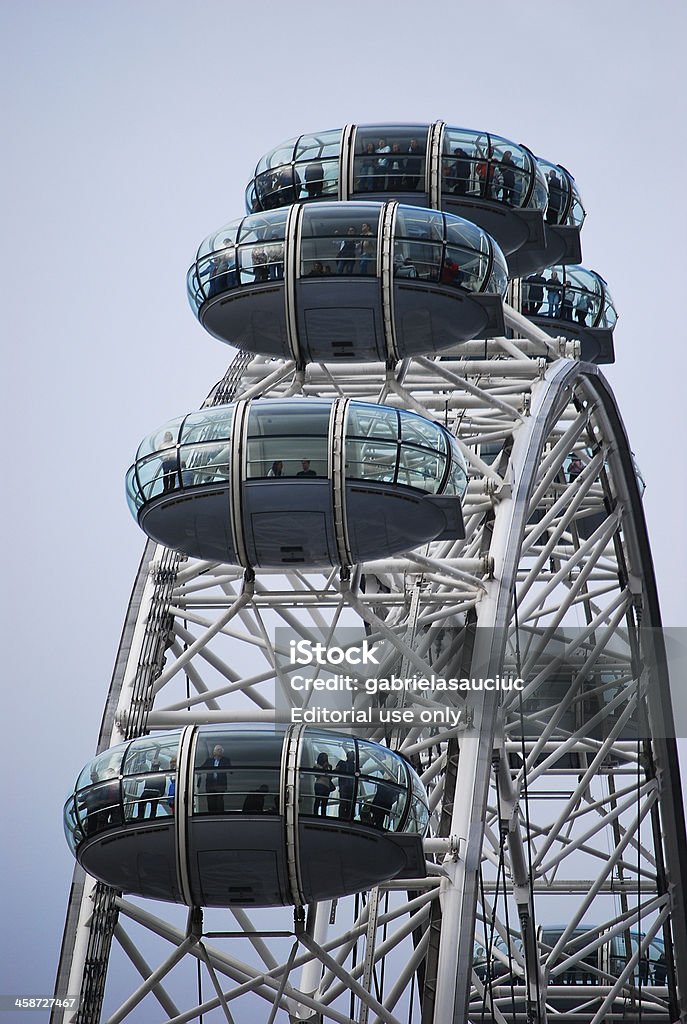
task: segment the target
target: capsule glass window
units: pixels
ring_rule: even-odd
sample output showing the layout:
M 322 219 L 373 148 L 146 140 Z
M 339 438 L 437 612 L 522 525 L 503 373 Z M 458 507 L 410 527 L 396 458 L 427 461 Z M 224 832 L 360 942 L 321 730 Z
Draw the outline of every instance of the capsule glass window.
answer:
M 487 236 L 475 226 L 459 218 L 448 218 L 439 212 L 401 207 L 397 212 L 395 224 L 394 255 L 394 277 L 399 278 L 425 280 L 454 286 L 477 292 L 486 288 L 492 261 L 492 248 Z M 494 260 L 500 271 L 503 281 L 507 281 L 507 267 Z
M 354 775 L 349 769 L 347 756 L 349 749 L 355 753 L 355 742 L 350 738 L 339 737 L 334 733 L 308 729 L 301 737 L 299 753 L 299 814 L 338 819 L 344 816 L 350 817 L 351 808 L 345 780 L 342 791 L 339 781 L 339 775 L 350 775 L 351 789 L 354 784 Z M 353 771 L 357 770 L 357 761 L 353 760 Z
M 599 323 L 596 326 L 604 327 L 609 329 L 614 327 L 617 321 L 617 314 L 611 297 L 606 289 L 604 296 L 604 300 Z
M 300 136 L 295 153 L 295 170 L 300 182 L 300 199 L 306 201 L 312 199 L 316 200 L 329 197 L 335 200 L 338 196 L 339 186 L 339 161 L 341 130 L 334 130 L 312 135 Z
M 139 820 L 169 816 L 173 813 L 179 738 L 179 733 L 156 735 L 152 737 L 142 737 L 130 743 L 122 767 L 122 791 L 124 820 Z
M 369 126 L 357 128 L 355 135 L 353 171 L 353 189 L 356 194 L 372 194 L 376 192 L 411 193 L 425 191 L 427 136 L 427 125 L 401 125 L 397 126 Z
M 444 131 L 441 182 L 442 192 L 459 196 L 463 195 L 498 201 L 515 208 L 530 206 L 533 190 L 534 161 L 527 150 L 501 138 L 471 131 L 447 127 Z
M 122 766 L 121 773 L 125 776 L 141 775 L 169 769 L 176 760 L 178 754 L 179 734 L 175 733 L 171 735 L 159 734 L 138 738 L 129 745 Z
M 572 226 L 581 226 L 584 221 L 586 214 L 579 191 L 573 178 L 572 180 L 573 194 L 573 198 L 569 213 L 565 223 Z
M 450 453 L 451 451 L 449 473 L 442 493 L 463 497 L 467 488 L 468 480 L 467 468 L 465 460 L 454 437 L 449 434 Z
M 246 478 L 317 477 L 328 477 L 328 439 L 331 404 L 322 402 L 274 402 L 251 405 L 248 426 Z
M 400 449 L 397 482 L 404 485 L 435 494 L 440 487 L 445 475 L 448 444 L 446 435 L 433 423 L 411 413 L 403 412 L 400 415 L 402 444 Z
M 243 284 L 253 284 L 283 277 L 284 243 L 287 211 L 250 216 L 229 225 L 205 239 L 199 248 L 195 265 L 191 267 L 186 281 L 190 301 L 197 311 L 204 301 Z
M 345 429 L 346 443 L 346 478 L 391 483 L 395 481 L 398 459 L 398 438 L 399 434 L 398 415 L 396 410 L 360 403 L 349 405 Z
M 301 189 L 301 179 L 293 164 L 294 154 L 298 139 L 293 139 L 282 144 L 262 157 L 257 166 L 255 178 L 247 192 L 247 203 L 250 210 L 268 210 L 286 206 L 298 200 Z
M 153 433 L 143 439 L 137 450 L 136 458 L 139 459 L 149 454 L 166 451 L 175 447 L 178 442 L 180 429 L 185 417 L 181 416 L 168 422 Z
M 187 289 L 190 302 L 197 311 L 204 302 L 218 294 L 225 292 L 236 287 L 238 283 L 237 266 L 237 256 L 235 246 L 231 245 L 217 252 L 211 256 L 201 259 L 190 269 L 187 280 Z
M 244 218 L 240 218 L 229 223 L 216 231 L 203 240 L 197 251 L 197 259 L 200 260 L 204 257 L 227 249 L 236 244 L 240 228 Z
M 301 814 L 356 822 L 386 831 L 408 830 L 405 821 L 410 790 L 409 777 L 414 774 L 407 770 L 405 763 L 397 754 L 377 744 L 316 730 L 307 730 L 301 741 L 299 755 L 299 810 Z
M 75 797 L 70 797 L 66 802 L 64 808 L 63 821 L 65 834 L 69 848 L 74 855 L 77 845 L 83 841 L 84 833 L 77 807 L 77 802 Z
M 346 477 L 382 483 L 396 483 L 429 493 L 438 493 L 446 475 L 447 457 L 445 436 L 439 426 L 428 421 L 423 422 L 413 414 L 357 403 L 349 407 L 346 428 Z M 401 440 L 399 436 L 399 426 L 407 420 Z
M 280 814 L 280 774 L 283 734 L 266 730 L 249 733 L 235 733 L 210 728 L 201 728 L 197 737 L 194 759 L 193 815 L 218 814 Z
M 188 445 L 180 447 L 180 475 L 182 488 L 211 484 L 215 482 L 229 480 L 231 476 L 232 458 L 230 441 L 218 441 L 194 445 Z
M 393 832 L 398 831 L 405 813 L 408 796 L 407 790 L 385 780 L 380 772 L 378 777 L 359 778 L 358 782 L 356 803 L 353 809 L 352 819 L 361 823 L 380 830 Z
M 357 743 L 359 777 L 356 812 L 353 817 L 362 823 L 387 831 L 398 831 L 405 815 L 408 798 L 408 781 L 404 763 L 390 751 L 360 739 Z
M 548 192 L 548 203 L 546 211 L 546 220 L 548 224 L 580 227 L 584 221 L 585 213 L 580 194 L 572 175 L 562 166 L 553 164 L 546 160 L 539 158 L 537 162 L 544 175 Z
M 75 787 L 77 791 L 81 789 L 106 780 L 118 777 L 121 771 L 122 760 L 126 749 L 126 745 L 120 745 L 105 751 L 90 761 L 84 768 L 79 776 Z
M 284 244 L 286 224 L 286 211 L 279 211 L 273 214 L 259 215 L 245 218 L 240 231 L 238 249 L 238 282 L 242 285 L 261 284 L 271 280 L 281 280 L 284 274 Z
M 405 826 L 405 831 L 412 832 L 416 832 L 422 835 L 426 832 L 429 822 L 429 810 L 427 802 L 427 795 L 418 777 L 413 773 L 411 773 L 411 802 L 410 811 L 407 822 Z
M 491 197 L 509 206 L 518 208 L 525 205 L 529 196 L 533 168 L 532 162 L 527 153 L 504 140 L 492 138 L 491 165 Z
M 70 827 L 67 835 L 70 843 L 78 838 L 77 827 L 86 838 L 122 823 L 123 817 L 120 778 L 123 757 L 128 745 L 123 744 L 103 752 L 87 764 L 78 777 L 75 789 L 74 802 L 71 806 L 69 817 Z
M 441 176 L 441 191 L 458 195 L 481 195 L 481 184 L 487 173 L 488 136 L 477 134 L 471 131 L 446 127 L 444 131 Z
M 564 285 L 560 300 L 558 315 L 561 319 L 570 320 L 588 327 L 597 326 L 600 319 L 603 302 L 603 291 L 600 283 L 594 274 L 582 269 L 566 269 L 558 267 L 559 277 L 563 279 Z M 548 296 L 548 307 L 551 308 L 551 297 Z
M 419 211 L 414 214 L 406 209 L 398 211 L 396 219 L 393 256 L 395 277 L 438 281 L 441 273 L 444 231 L 442 214 Z
M 299 200 L 302 183 L 298 173 L 292 164 L 284 164 L 271 171 L 265 172 L 256 179 L 256 192 L 261 208 L 267 210 L 290 205 Z
M 299 139 L 295 138 L 283 143 L 266 154 L 262 156 L 256 168 L 256 174 L 269 170 L 273 170 L 286 163 L 290 163 L 293 157 L 295 147 Z
M 447 436 L 439 429 L 436 424 L 420 416 L 404 410 L 400 415 L 401 433 L 401 438 L 404 445 L 413 445 L 438 450 L 440 454 L 446 455 L 448 446 Z
M 230 443 L 233 407 L 223 406 L 199 411 L 173 421 L 145 439 L 139 447 L 135 464 L 127 473 L 126 486 L 129 505 L 134 511 L 153 498 L 170 491 L 229 478 L 231 459 Z
M 87 838 L 113 827 L 121 825 L 123 821 L 122 793 L 119 778 L 114 778 L 91 786 L 76 794 L 75 799 L 76 809 L 79 825 L 83 833 Z
M 543 161 L 539 161 L 544 170 L 548 192 L 548 200 L 546 214 L 546 220 L 548 224 L 557 225 L 565 223 L 570 206 L 570 194 L 569 183 L 562 169 Z
M 377 243 L 380 209 L 379 205 L 366 205 L 356 204 L 331 206 L 322 204 L 312 206 L 304 210 L 301 231 L 301 250 L 300 277 L 317 277 L 329 274 L 344 276 L 361 276 L 374 275 L 376 271 Z

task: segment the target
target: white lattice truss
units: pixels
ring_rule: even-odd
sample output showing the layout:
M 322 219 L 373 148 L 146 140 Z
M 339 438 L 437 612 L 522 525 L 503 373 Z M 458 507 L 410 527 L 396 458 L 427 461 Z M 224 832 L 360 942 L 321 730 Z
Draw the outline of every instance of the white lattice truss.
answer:
M 275 626 L 286 625 L 311 640 L 339 625 L 362 625 L 383 651 L 381 674 L 406 671 L 479 676 L 510 672 L 527 680 L 523 694 L 506 693 L 500 706 L 482 693 L 416 700 L 422 708 L 451 705 L 461 712 L 458 727 L 389 734 L 381 724 L 373 738 L 392 744 L 414 761 L 429 792 L 433 818 L 425 847 L 428 875 L 309 909 L 305 927 L 296 934 L 291 910 L 199 912 L 120 897 L 109 970 L 117 996 L 106 996 L 104 1019 L 235 1022 L 314 1021 L 444 1024 L 454 1021 L 685 1019 L 687 953 L 679 847 L 685 843 L 673 805 L 678 788 L 669 740 L 670 714 L 666 678 L 652 666 L 641 625 L 659 625 L 630 454 L 605 383 L 593 368 L 567 357 L 572 343 L 552 341 L 508 309 L 521 338 L 468 343 L 442 359 L 411 358 L 390 369 L 381 364 L 311 365 L 300 371 L 290 363 L 256 357 L 246 365 L 236 397 L 343 396 L 400 406 L 437 418 L 457 434 L 471 477 L 464 505 L 466 540 L 437 542 L 392 558 L 331 572 L 259 571 L 253 583 L 235 566 L 182 559 L 170 596 L 169 645 L 146 726 L 151 731 L 209 722 L 274 722 L 287 716 L 275 710 Z M 106 745 L 123 740 L 131 718 L 135 678 L 157 565 L 164 551 L 157 549 L 145 587 L 129 613 L 137 619 Z M 94 885 L 87 879 L 75 928 L 68 991 L 80 991 Z M 637 968 L 655 935 L 665 942 L 673 985 L 641 978 Z M 651 739 L 628 739 L 628 724 L 648 703 Z M 616 936 L 628 953 L 623 959 L 599 956 Z M 569 483 L 569 452 L 580 454 L 585 470 Z M 582 963 L 588 973 L 585 985 L 566 982 Z M 450 629 L 450 644 L 432 642 L 441 629 Z

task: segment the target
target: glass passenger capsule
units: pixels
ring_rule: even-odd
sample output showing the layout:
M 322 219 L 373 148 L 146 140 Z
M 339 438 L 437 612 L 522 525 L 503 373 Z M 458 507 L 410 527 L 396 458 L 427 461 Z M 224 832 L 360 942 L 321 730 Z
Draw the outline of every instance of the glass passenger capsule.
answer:
M 646 933 L 632 930 L 617 934 L 607 930 L 603 942 L 582 958 L 568 965 L 554 995 L 547 995 L 547 1002 L 558 1015 L 565 1013 L 572 1015 L 583 997 L 584 989 L 577 986 L 596 986 L 600 977 L 606 972 L 616 978 L 628 965 L 628 939 L 635 964 L 629 979 L 631 984 L 638 986 L 650 984 L 665 987 L 667 978 L 664 937 L 657 935 L 647 942 Z M 510 942 L 503 936 L 497 937 L 489 949 L 478 939 L 474 942 L 473 969 L 481 981 L 488 983 L 497 979 L 506 984 L 510 984 L 512 965 L 516 952 L 523 964 L 526 954 L 520 936 L 511 935 Z M 577 940 L 578 948 L 588 943 L 590 934 L 602 934 L 605 928 L 599 921 L 574 928 L 569 935 L 570 940 Z M 554 927 L 546 926 L 541 929 L 541 944 L 552 949 L 567 930 L 564 923 Z M 635 955 L 640 947 L 643 955 Z
M 545 175 L 530 150 L 500 136 L 436 123 L 349 125 L 342 129 L 306 135 L 287 141 L 261 158 L 246 192 L 247 212 L 267 211 L 296 203 L 334 199 L 397 199 L 404 203 L 442 210 L 468 218 L 492 235 L 507 255 L 525 249 L 542 250 L 545 245 L 544 217 L 549 203 Z
M 88 873 L 117 889 L 135 895 L 196 906 L 298 905 L 357 892 L 389 879 L 425 876 L 422 838 L 430 816 L 426 791 L 413 769 L 400 755 L 379 744 L 330 731 L 293 727 L 285 730 L 206 725 L 143 736 L 100 753 L 82 771 L 64 809 L 65 833 L 72 852 Z
M 415 354 L 432 354 L 471 338 L 504 334 L 502 299 L 507 289 L 507 263 L 498 245 L 482 230 L 463 218 L 397 203 L 333 202 L 250 215 L 216 231 L 203 242 L 188 275 L 188 300 L 201 323 L 212 335 L 251 352 L 295 358 L 299 362 L 340 359 L 387 361 Z
M 442 425 L 405 410 L 341 399 L 292 399 L 251 400 L 204 409 L 170 422 L 143 440 L 127 476 L 127 496 L 133 516 L 150 538 L 189 555 L 253 567 L 347 565 L 409 549 L 431 540 L 464 537 L 460 500 L 467 485 L 466 465 L 455 438 Z
M 580 266 L 565 266 L 559 265 L 529 276 L 522 281 L 523 314 L 553 337 L 560 336 L 577 339 L 581 341 L 581 358 L 587 362 L 600 363 L 614 363 L 613 331 L 618 317 L 607 284 L 598 273 Z

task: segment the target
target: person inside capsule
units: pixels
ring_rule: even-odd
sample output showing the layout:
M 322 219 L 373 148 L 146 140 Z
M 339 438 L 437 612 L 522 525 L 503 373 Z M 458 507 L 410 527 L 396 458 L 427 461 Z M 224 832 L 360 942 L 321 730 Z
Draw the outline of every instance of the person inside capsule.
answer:
M 213 814 L 223 814 L 225 809 L 224 798 L 227 791 L 227 774 L 226 769 L 231 768 L 231 760 L 224 756 L 224 749 L 220 744 L 216 744 L 213 749 L 211 757 L 207 758 L 200 767 L 204 775 L 205 789 L 208 813 Z
M 315 470 L 311 468 L 311 462 L 308 458 L 301 459 L 301 470 L 296 473 L 296 476 L 300 478 L 312 478 L 317 476 Z
M 86 813 L 85 831 L 87 836 L 91 836 L 110 827 L 121 824 L 122 819 L 119 798 L 119 786 L 114 768 L 105 768 L 102 779 L 97 768 L 93 766 L 90 773 L 91 784 L 95 784 L 103 782 L 108 784 L 94 786 L 86 791 L 79 799 L 81 806 L 85 807 Z

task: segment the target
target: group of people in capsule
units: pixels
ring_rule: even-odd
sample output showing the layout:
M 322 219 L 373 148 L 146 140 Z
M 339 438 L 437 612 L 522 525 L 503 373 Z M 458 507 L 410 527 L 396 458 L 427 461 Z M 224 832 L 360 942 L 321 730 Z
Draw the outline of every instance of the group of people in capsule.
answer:
M 301 813 L 322 817 L 329 816 L 348 821 L 354 820 L 379 829 L 394 828 L 389 816 L 403 790 L 381 778 L 368 778 L 363 786 L 357 783 L 356 755 L 354 749 L 347 749 L 333 768 L 327 753 L 318 753 L 314 766 L 301 766 Z M 147 774 L 143 779 L 134 777 L 122 785 L 113 768 L 106 768 L 101 774 L 95 767 L 91 771 L 91 786 L 78 796 L 77 801 L 84 818 L 84 832 L 89 837 L 127 821 L 137 821 L 175 815 L 177 756 L 172 756 L 166 769 L 156 760 L 147 766 Z M 209 756 L 196 767 L 194 813 L 214 815 L 228 813 L 279 814 L 279 770 L 235 770 L 222 744 L 215 744 Z M 270 782 L 254 783 L 260 777 L 269 778 Z M 310 787 L 312 783 L 313 797 L 306 795 Z M 252 777 L 252 787 L 248 788 L 248 779 Z
M 329 238 L 321 237 L 316 240 L 316 247 L 302 253 L 300 274 L 305 278 L 319 278 L 331 276 L 367 276 L 376 274 L 377 260 L 377 230 L 366 221 L 361 224 L 349 224 L 344 234 L 335 233 Z M 199 272 L 199 279 L 208 279 L 204 284 L 206 298 L 211 299 L 241 285 L 263 284 L 284 279 L 284 243 L 280 241 L 255 245 L 238 260 L 235 244 L 226 237 L 217 244 L 225 246 Z M 395 277 L 427 280 L 457 287 L 477 288 L 472 278 L 479 276 L 481 266 L 478 258 L 467 259 L 464 267 L 460 266 L 452 255 L 442 255 L 442 236 L 424 242 L 396 241 L 393 261 L 393 273 Z
M 367 134 L 358 141 L 354 165 L 354 191 L 359 194 L 413 192 L 425 189 L 426 140 L 418 137 L 393 138 L 385 136 L 374 139 Z M 485 198 L 512 204 L 516 201 L 521 169 L 511 148 L 495 154 L 490 144 L 482 138 L 481 142 L 471 141 L 455 147 L 445 140 L 445 154 L 441 163 L 442 191 L 458 194 L 475 194 Z M 338 195 L 339 159 L 323 159 L 316 157 L 307 162 L 299 162 L 296 168 L 289 163 L 261 173 L 256 181 L 257 202 L 252 209 L 271 209 L 302 200 L 317 200 Z
M 597 311 L 598 303 L 594 296 L 581 287 L 572 288 L 559 278 L 558 271 L 549 271 L 548 279 L 540 272 L 529 275 L 523 282 L 523 313 L 527 316 L 544 316 L 571 321 L 575 320 L 581 325 L 591 326 Z

